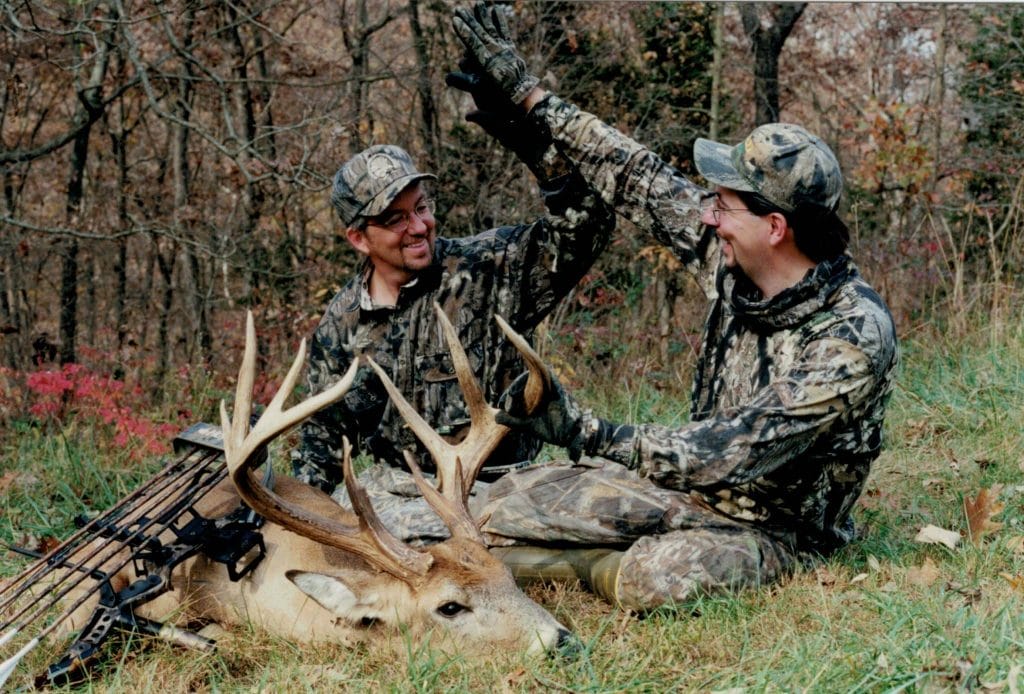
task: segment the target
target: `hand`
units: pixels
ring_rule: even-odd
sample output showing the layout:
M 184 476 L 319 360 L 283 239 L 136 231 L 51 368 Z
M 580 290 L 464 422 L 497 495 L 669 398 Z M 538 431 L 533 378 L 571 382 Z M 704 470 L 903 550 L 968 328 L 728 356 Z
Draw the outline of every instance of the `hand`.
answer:
M 529 73 L 525 61 L 517 51 L 502 9 L 479 1 L 472 10 L 457 7 L 454 12 L 453 27 L 471 55 L 475 58 L 485 73 L 514 105 L 518 106 L 539 83 L 538 78 Z
M 517 377 L 499 399 L 499 410 L 494 416 L 498 423 L 533 435 L 545 442 L 566 448 L 574 461 L 579 459 L 584 450 L 586 421 L 593 416 L 581 410 L 575 399 L 566 391 L 555 377 L 551 376 L 552 391 L 547 399 L 541 402 L 531 415 L 525 413 L 524 392 L 528 374 L 524 373 Z
M 467 52 L 466 56 L 459 62 L 459 70 L 448 73 L 445 80 L 447 85 L 472 94 L 476 109 L 466 114 L 466 120 L 480 126 L 503 146 L 513 152 L 543 181 L 554 177 L 540 162 L 551 143 L 550 131 L 536 124 L 529 125 L 524 111 L 514 104 L 484 71 L 482 66 L 471 53 Z
M 485 73 L 482 67 L 472 54 L 468 54 L 459 62 L 459 71 L 449 72 L 444 80 L 448 86 L 470 93 L 477 108 L 466 115 L 466 120 L 477 124 L 504 146 L 514 151 L 518 151 L 523 146 L 525 137 L 523 122 L 524 116 L 506 95 Z
M 521 118 L 525 115 L 487 74 L 483 67 L 471 52 L 467 50 L 464 56 L 459 62 L 459 70 L 447 73 L 445 82 L 449 86 L 471 94 L 477 109 L 486 112 L 505 112 L 511 117 Z

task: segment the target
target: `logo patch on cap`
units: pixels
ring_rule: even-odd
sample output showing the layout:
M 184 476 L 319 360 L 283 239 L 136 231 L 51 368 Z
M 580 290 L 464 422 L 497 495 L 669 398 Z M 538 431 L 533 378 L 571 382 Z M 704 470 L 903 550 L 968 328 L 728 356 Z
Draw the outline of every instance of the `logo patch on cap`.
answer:
M 400 167 L 392 157 L 385 153 L 378 153 L 369 158 L 367 162 L 367 174 L 372 178 L 378 180 L 389 178 L 394 170 Z

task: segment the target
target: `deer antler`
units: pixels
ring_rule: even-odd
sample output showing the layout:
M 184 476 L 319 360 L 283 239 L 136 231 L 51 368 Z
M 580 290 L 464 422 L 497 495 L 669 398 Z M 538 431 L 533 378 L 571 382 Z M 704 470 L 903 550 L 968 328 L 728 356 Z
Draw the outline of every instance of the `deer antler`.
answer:
M 291 531 L 326 545 L 356 554 L 380 569 L 408 583 L 427 572 L 432 562 L 432 557 L 405 544 L 386 530 L 373 510 L 365 491 L 356 483 L 351 464 L 350 446 L 347 440 L 343 441 L 343 470 L 345 483 L 359 521 L 358 525 L 348 524 L 310 512 L 280 497 L 262 484 L 252 470 L 261 448 L 293 426 L 317 411 L 339 400 L 348 390 L 355 376 L 358 364 L 354 362 L 342 379 L 328 389 L 286 410 L 282 405 L 294 388 L 304 362 L 305 344 L 303 340 L 290 370 L 266 410 L 250 431 L 249 426 L 255 370 L 256 340 L 252 312 L 247 315 L 245 351 L 239 373 L 232 421 L 222 400 L 221 414 L 227 464 L 230 476 L 240 496 L 255 512 Z
M 454 328 L 441 307 L 435 303 L 434 308 L 452 356 L 453 365 L 470 414 L 471 426 L 465 438 L 457 445 L 449 444 L 426 423 L 394 385 L 386 373 L 371 359 L 367 360 L 384 384 L 394 405 L 416 435 L 431 454 L 436 464 L 440 492 L 432 488 L 423 478 L 412 456 L 406 454 L 407 463 L 423 496 L 448 526 L 453 535 L 480 538 L 479 531 L 469 512 L 467 502 L 470 491 L 483 464 L 510 429 L 495 422 L 494 414 L 497 410 L 487 404 Z M 523 356 L 530 374 L 526 388 L 526 411 L 531 413 L 551 389 L 550 375 L 540 358 L 525 339 L 518 334 L 499 316 L 494 316 L 500 328 Z

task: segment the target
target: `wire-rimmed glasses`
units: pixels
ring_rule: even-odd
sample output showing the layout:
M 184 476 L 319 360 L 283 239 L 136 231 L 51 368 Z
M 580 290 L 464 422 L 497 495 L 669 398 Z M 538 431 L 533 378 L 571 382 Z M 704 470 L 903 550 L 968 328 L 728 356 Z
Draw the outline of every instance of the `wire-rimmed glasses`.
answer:
M 727 208 L 719 206 L 720 196 L 716 193 L 711 193 L 701 198 L 700 204 L 701 213 L 710 212 L 715 224 L 720 224 L 721 213 L 746 213 L 756 215 L 756 213 L 746 208 Z
M 395 210 L 376 217 L 367 217 L 368 223 L 378 227 L 383 228 L 394 234 L 400 234 L 405 232 L 411 224 L 413 215 L 422 220 L 432 219 L 436 208 L 436 201 L 432 198 L 424 198 L 419 201 L 411 212 L 400 210 Z

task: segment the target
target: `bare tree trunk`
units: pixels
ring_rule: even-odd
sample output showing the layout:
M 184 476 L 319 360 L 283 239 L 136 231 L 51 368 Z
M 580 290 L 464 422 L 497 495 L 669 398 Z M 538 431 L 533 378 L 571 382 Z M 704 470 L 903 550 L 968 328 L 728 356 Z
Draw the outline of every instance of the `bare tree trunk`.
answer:
M 0 330 L 3 337 L 0 341 L 4 348 L 3 362 L 10 368 L 19 369 L 27 361 L 30 326 L 28 320 L 27 302 L 25 298 L 25 286 L 24 275 L 21 265 L 15 257 L 19 236 L 0 226 L 0 257 L 3 263 L 0 272 Z M 4 208 L 6 213 L 13 218 L 17 197 L 15 187 L 9 175 L 4 173 L 2 177 Z
M 716 142 L 719 136 L 721 87 L 723 64 L 723 29 L 724 3 L 715 4 L 713 30 L 713 47 L 712 80 L 710 99 L 709 132 L 709 138 Z
M 255 228 L 262 202 L 262 192 L 249 173 L 255 152 L 256 128 L 255 110 L 248 69 L 248 55 L 238 16 L 233 4 L 227 2 L 228 23 L 235 56 L 235 84 L 232 90 L 234 109 L 234 119 L 240 131 L 238 137 L 242 144 L 236 162 L 245 177 L 245 183 L 242 187 L 242 216 L 236 231 L 242 247 L 247 249 L 248 270 L 247 274 L 250 292 L 256 290 L 262 285 L 260 271 L 266 251 Z
M 74 363 L 76 359 L 77 310 L 78 298 L 78 259 L 79 249 L 77 237 L 70 237 L 62 242 L 61 253 L 62 266 L 61 275 L 59 324 L 60 364 Z M 87 160 L 89 135 L 91 131 L 91 126 L 79 131 L 74 140 L 70 165 L 65 212 L 69 227 L 74 227 L 78 222 L 82 204 L 85 170 Z M 85 108 L 84 100 L 81 108 Z
M 62 268 L 61 273 L 59 322 L 60 364 L 74 363 L 76 358 L 77 307 L 78 301 L 78 259 L 79 249 L 77 237 L 70 237 L 62 242 L 61 253 Z M 87 158 L 90 127 L 79 132 L 74 141 L 69 180 L 67 189 L 66 214 L 69 226 L 73 227 L 78 221 L 83 193 L 84 172 Z
M 121 236 L 116 241 L 116 252 L 113 269 L 115 286 L 114 313 L 116 336 L 116 354 L 121 355 L 125 345 L 127 333 L 127 237 Z M 117 167 L 118 192 L 117 199 L 118 220 L 123 230 L 131 226 L 128 214 L 128 194 L 127 135 L 122 111 L 117 132 L 110 131 L 111 144 Z M 113 376 L 118 379 L 124 379 L 124 368 L 119 358 Z
M 671 332 L 671 302 L 669 297 L 668 286 L 664 272 L 656 271 L 655 284 L 658 332 L 659 336 L 659 346 L 660 364 L 665 369 L 669 363 L 669 348 Z
M 84 276 L 84 290 L 85 304 L 83 312 L 86 344 L 96 346 L 96 331 L 98 315 L 101 309 L 98 288 L 102 275 L 99 259 L 95 253 L 87 253 L 85 257 L 86 265 L 86 272 Z
M 754 60 L 755 116 L 756 125 L 779 121 L 779 98 L 778 59 L 785 41 L 806 7 L 805 3 L 740 3 L 739 7 L 745 32 L 751 40 Z
M 420 23 L 420 0 L 410 0 L 409 5 L 410 26 L 417 58 L 417 91 L 420 103 L 421 127 L 427 159 L 422 165 L 427 171 L 436 170 L 440 163 L 440 131 L 431 78 L 431 59 L 427 46 L 427 42 Z
M 158 322 L 158 362 L 153 381 L 153 395 L 161 396 L 164 391 L 165 380 L 169 371 L 171 356 L 170 331 L 170 316 L 173 305 L 174 289 L 173 277 L 175 261 L 177 254 L 177 242 L 171 242 L 171 247 L 165 256 L 159 246 L 159 240 L 155 239 L 154 243 L 155 247 L 154 254 L 157 265 L 164 283 Z
M 12 369 L 16 368 L 13 351 L 10 345 L 9 336 L 17 334 L 17 326 L 14 314 L 14 307 L 10 298 L 13 294 L 11 286 L 10 266 L 9 259 L 12 251 L 11 244 L 0 240 L 0 255 L 3 259 L 3 263 L 0 267 L 0 337 L 0 344 L 4 349 L 2 362 Z
M 938 6 L 939 18 L 936 33 L 936 44 L 934 64 L 935 68 L 935 78 L 932 85 L 931 102 L 931 110 L 933 114 L 933 137 L 934 165 L 931 183 L 931 189 L 933 193 L 940 177 L 943 146 L 943 118 L 945 114 L 944 102 L 945 98 L 946 40 L 947 20 L 947 8 L 944 4 Z
M 371 19 L 367 0 L 354 0 L 356 23 L 354 27 L 350 27 L 347 21 L 349 14 L 349 0 L 343 0 L 339 13 L 343 41 L 351 57 L 352 65 L 349 99 L 351 105 L 348 119 L 350 140 L 354 151 L 363 149 L 368 141 L 367 134 L 372 133 L 373 127 L 372 118 L 365 106 L 369 84 L 369 64 L 370 42 L 373 35 L 393 20 L 394 16 L 390 12 L 390 4 L 385 1 L 383 11 L 377 19 Z
M 65 210 L 69 226 L 73 227 L 78 223 L 81 212 L 90 133 L 98 115 L 104 108 L 101 97 L 101 88 L 107 71 L 110 41 L 109 36 L 97 42 L 99 51 L 91 59 L 92 68 L 88 81 L 79 92 L 78 114 L 75 121 L 88 123 L 76 133 L 73 142 Z M 60 297 L 60 360 L 62 364 L 76 362 L 76 351 L 78 275 L 78 241 L 73 237 L 63 243 Z M 74 41 L 82 40 L 75 36 Z
M 156 257 L 159 253 L 158 238 L 152 237 L 152 251 L 148 256 L 145 270 L 142 276 L 143 284 L 139 294 L 141 298 L 139 309 L 141 315 L 150 316 L 152 298 L 154 289 L 157 262 Z M 144 348 L 149 344 L 149 338 L 150 320 L 141 320 L 138 344 Z
M 175 111 L 177 122 L 173 125 L 174 135 L 172 150 L 175 207 L 172 213 L 178 233 L 189 233 L 190 220 L 182 220 L 182 212 L 187 209 L 191 201 L 191 186 L 192 176 L 188 156 L 190 133 L 189 123 L 194 104 L 194 93 L 195 73 L 191 62 L 183 61 L 177 88 L 177 97 Z M 191 310 L 195 339 L 201 364 L 209 364 L 212 360 L 212 335 L 209 327 L 208 302 L 208 288 L 195 245 L 189 245 L 187 252 L 187 266 L 191 274 L 191 282 L 187 283 L 189 293 L 185 301 Z M 192 45 L 195 18 L 194 5 L 188 4 L 184 9 L 181 20 L 183 25 L 183 41 L 185 45 Z

